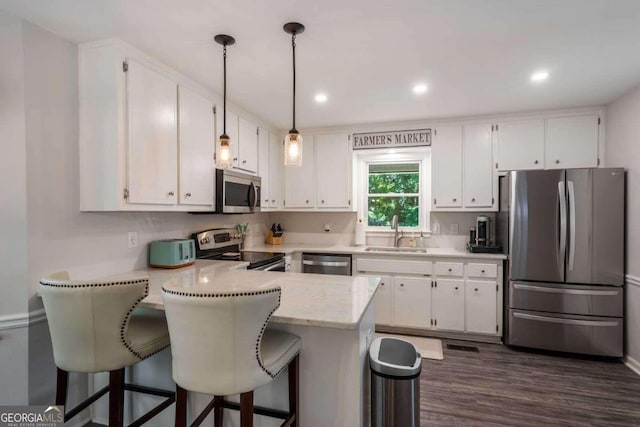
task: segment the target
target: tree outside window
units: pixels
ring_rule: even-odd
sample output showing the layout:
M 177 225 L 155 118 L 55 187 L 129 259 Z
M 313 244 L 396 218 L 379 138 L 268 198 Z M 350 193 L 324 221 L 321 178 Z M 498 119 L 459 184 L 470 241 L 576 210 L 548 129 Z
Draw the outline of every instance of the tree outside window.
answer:
M 419 227 L 420 209 L 420 162 L 392 163 L 386 162 L 384 163 L 368 163 L 368 193 L 367 198 L 368 226 L 390 227 L 393 215 L 398 215 L 400 227 Z

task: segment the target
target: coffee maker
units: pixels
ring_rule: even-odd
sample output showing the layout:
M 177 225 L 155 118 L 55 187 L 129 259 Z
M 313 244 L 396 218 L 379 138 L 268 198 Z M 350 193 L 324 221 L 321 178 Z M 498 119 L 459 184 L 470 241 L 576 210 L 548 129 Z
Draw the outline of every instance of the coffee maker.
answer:
M 468 250 L 473 253 L 500 253 L 501 249 L 500 245 L 495 244 L 493 234 L 493 222 L 492 218 L 486 215 L 479 215 L 476 220 L 476 228 L 472 227 L 470 231 L 470 240 L 467 245 Z

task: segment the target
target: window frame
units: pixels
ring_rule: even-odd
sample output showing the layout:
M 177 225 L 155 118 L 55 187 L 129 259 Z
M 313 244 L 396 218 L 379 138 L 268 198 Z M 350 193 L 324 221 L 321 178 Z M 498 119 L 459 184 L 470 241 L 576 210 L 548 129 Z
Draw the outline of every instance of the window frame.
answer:
M 358 218 L 362 218 L 365 223 L 366 232 L 377 232 L 383 234 L 394 232 L 388 226 L 368 226 L 368 202 L 369 192 L 368 181 L 370 164 L 379 164 L 418 163 L 420 177 L 418 199 L 418 227 L 399 227 L 399 229 L 410 232 L 421 232 L 430 233 L 430 226 L 431 174 L 431 147 L 421 147 L 421 149 L 388 149 L 362 150 L 357 154 L 360 186 L 358 206 Z M 392 193 L 399 195 L 403 193 Z

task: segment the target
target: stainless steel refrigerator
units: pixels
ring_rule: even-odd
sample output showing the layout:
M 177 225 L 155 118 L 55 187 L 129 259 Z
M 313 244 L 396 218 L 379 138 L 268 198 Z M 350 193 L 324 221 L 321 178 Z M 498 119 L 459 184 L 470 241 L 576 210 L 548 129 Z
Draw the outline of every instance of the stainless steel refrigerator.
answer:
M 514 171 L 502 179 L 500 209 L 497 220 L 499 241 L 509 252 L 508 273 L 509 280 L 505 302 L 505 340 L 508 345 L 595 355 L 619 357 L 623 356 L 625 200 L 625 178 L 623 169 L 615 168 L 530 171 Z

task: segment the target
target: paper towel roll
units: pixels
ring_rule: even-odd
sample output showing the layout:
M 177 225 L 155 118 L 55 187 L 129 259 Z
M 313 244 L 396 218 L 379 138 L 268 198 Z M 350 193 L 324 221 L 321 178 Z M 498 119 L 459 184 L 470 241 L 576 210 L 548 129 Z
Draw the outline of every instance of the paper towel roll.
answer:
M 356 222 L 355 231 L 355 245 L 357 246 L 366 245 L 365 223 L 364 223 L 362 219 L 360 219 Z

